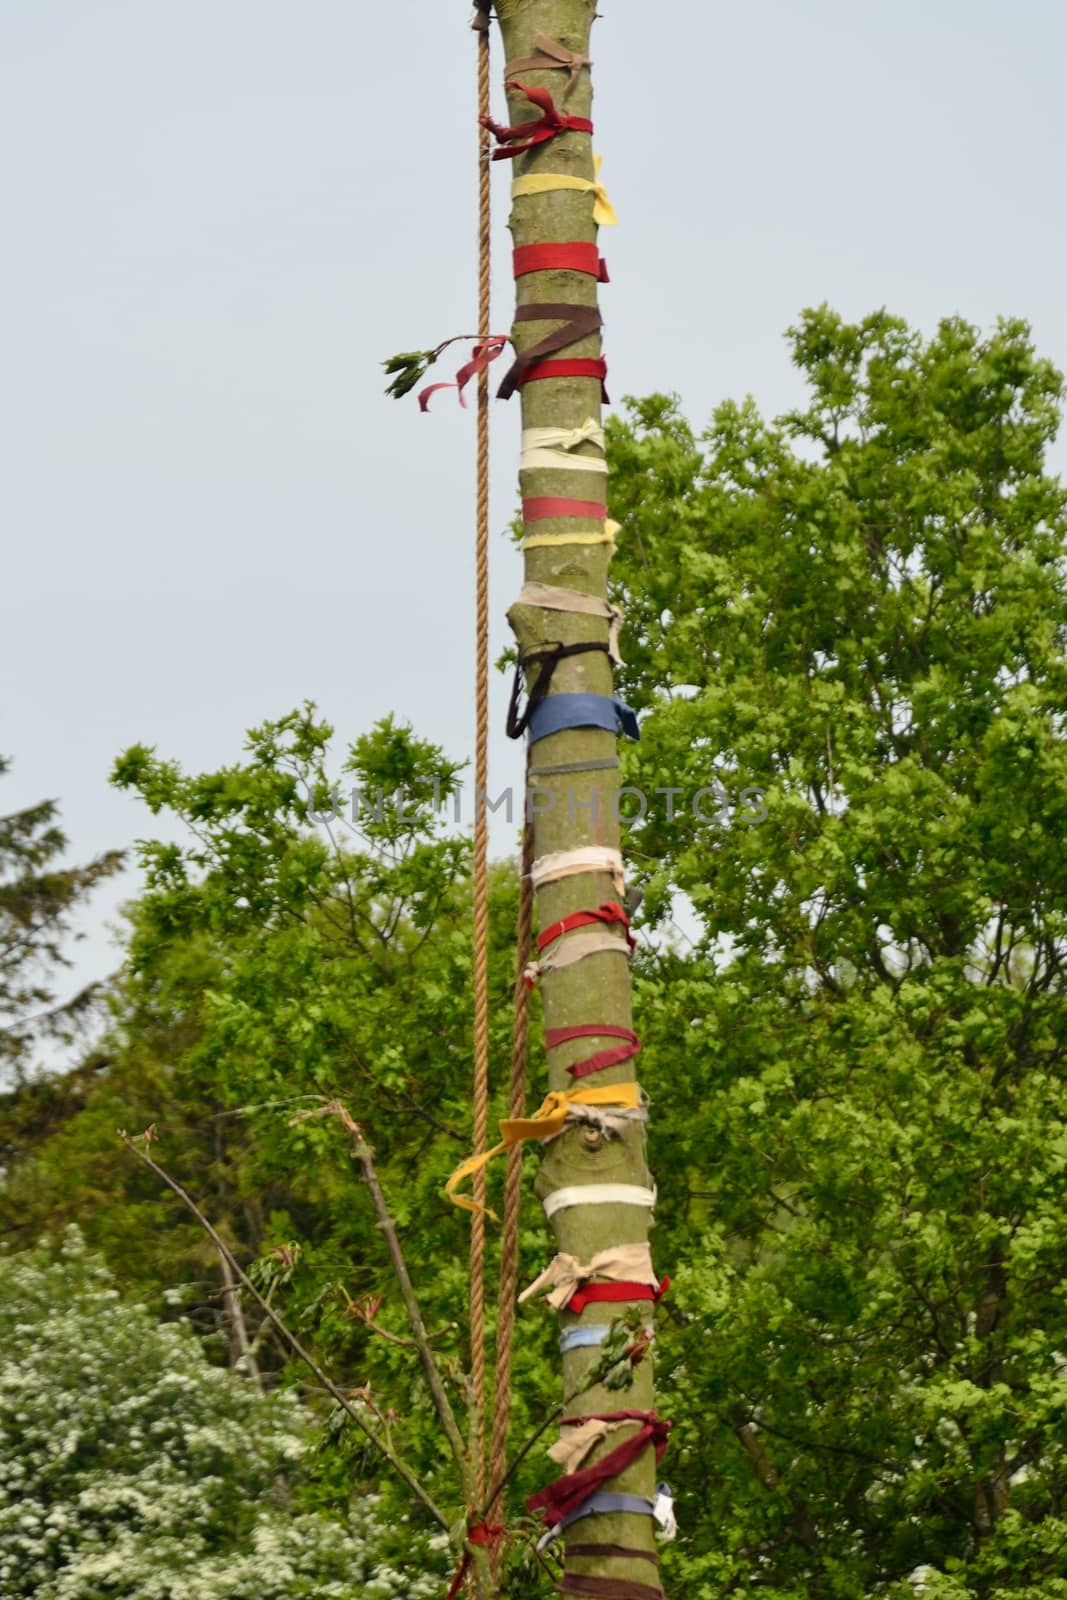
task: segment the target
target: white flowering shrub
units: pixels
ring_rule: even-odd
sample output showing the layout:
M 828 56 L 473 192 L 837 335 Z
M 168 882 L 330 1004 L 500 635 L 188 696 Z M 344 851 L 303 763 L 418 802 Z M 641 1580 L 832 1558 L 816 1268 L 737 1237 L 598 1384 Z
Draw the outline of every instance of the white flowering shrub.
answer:
M 292 1396 L 262 1397 L 242 1378 L 211 1366 L 194 1334 L 186 1325 L 157 1325 L 142 1306 L 123 1304 L 106 1269 L 72 1229 L 56 1254 L 48 1246 L 0 1260 L 0 1595 L 5 1600 L 133 1600 L 424 1600 L 439 1595 L 447 1568 L 447 1538 L 413 1534 L 403 1545 L 403 1562 L 383 1554 L 400 1548 L 395 1528 L 387 1535 L 378 1521 L 374 1496 L 364 1497 L 346 1520 L 293 1507 L 302 1460 L 313 1442 L 314 1426 Z

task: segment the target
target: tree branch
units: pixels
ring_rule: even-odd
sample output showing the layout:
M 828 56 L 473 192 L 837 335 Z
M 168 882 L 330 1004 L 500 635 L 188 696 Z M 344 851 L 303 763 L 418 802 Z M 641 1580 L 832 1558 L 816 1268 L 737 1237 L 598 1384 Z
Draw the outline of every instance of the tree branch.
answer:
M 389 1463 L 442 1528 L 450 1532 L 450 1522 L 403 1461 L 380 1439 L 351 1405 L 345 1396 L 301 1344 L 248 1278 L 223 1240 L 186 1190 L 144 1151 L 140 1150 L 123 1130 L 117 1134 L 126 1148 L 180 1199 L 212 1241 L 221 1257 L 228 1261 L 231 1270 L 247 1292 L 251 1294 L 276 1330 L 296 1356 L 302 1360 L 333 1400 Z

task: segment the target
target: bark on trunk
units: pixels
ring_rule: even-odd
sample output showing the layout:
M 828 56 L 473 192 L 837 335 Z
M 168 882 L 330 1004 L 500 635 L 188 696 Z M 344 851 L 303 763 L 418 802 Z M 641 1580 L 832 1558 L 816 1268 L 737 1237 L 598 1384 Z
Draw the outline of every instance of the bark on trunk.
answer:
M 534 857 L 591 845 L 620 847 L 620 830 L 615 811 L 618 771 L 595 770 L 534 779 L 538 789 L 554 794 L 554 806 L 535 809 Z M 610 1183 L 650 1187 L 643 1130 L 637 1124 L 617 1138 L 571 1126 L 547 1147 L 535 1187 L 541 1199 L 563 1186 Z M 594 1023 L 631 1027 L 630 964 L 615 953 L 597 953 L 541 978 L 545 1020 L 549 1029 Z M 505 63 L 538 54 L 534 41 L 539 34 L 588 56 L 596 0 L 495 0 Z M 586 1261 L 609 1246 L 648 1242 L 651 1213 L 636 1204 L 596 1204 L 568 1207 L 551 1217 L 556 1249 Z M 591 192 L 560 190 L 513 199 L 509 223 L 514 245 L 597 241 Z M 594 377 L 536 380 L 519 389 L 523 427 L 580 427 L 588 418 L 601 419 L 600 384 Z M 536 548 L 525 553 L 525 579 L 606 597 L 609 548 L 601 544 Z M 607 639 L 607 622 L 594 617 L 515 604 L 508 616 L 523 655 L 551 644 Z M 566 174 L 592 181 L 595 136 L 570 130 L 503 165 L 514 174 Z M 539 927 L 619 897 L 609 875 L 587 872 L 544 885 L 536 895 Z M 566 1542 L 585 1546 L 616 1544 L 654 1554 L 653 1522 L 647 1515 L 611 1514 L 586 1517 L 569 1530 Z M 547 270 L 517 279 L 517 305 L 550 302 L 597 306 L 597 279 L 575 271 Z M 569 729 L 536 742 L 532 766 L 583 762 L 616 755 L 616 735 L 597 729 Z M 606 496 L 604 474 L 541 468 L 520 473 L 523 497 L 558 496 L 601 502 Z M 612 673 L 607 654 L 598 651 L 563 659 L 556 667 L 549 692 L 612 695 Z M 591 115 L 591 71 L 584 67 L 569 90 L 565 71 L 521 71 L 521 81 L 550 90 L 559 109 L 583 118 Z M 651 1361 L 638 1365 L 633 1389 L 622 1394 L 595 1387 L 572 1409 L 583 1414 L 653 1407 Z M 646 1561 L 599 1555 L 568 1558 L 567 1571 L 652 1584 L 655 1572 Z M 574 1088 L 566 1066 L 618 1041 L 586 1037 L 550 1051 L 549 1088 Z M 653 1498 L 656 1479 L 654 1453 L 650 1447 L 607 1488 Z M 594 1347 L 571 1350 L 562 1357 L 564 1394 L 573 1393 L 600 1358 Z M 595 1302 L 578 1317 L 564 1311 L 560 1326 L 609 1322 L 626 1307 Z M 559 326 L 559 320 L 515 323 L 514 342 L 522 352 Z M 537 522 L 536 533 L 593 532 L 598 523 L 570 516 Z M 633 1061 L 582 1080 L 586 1085 L 634 1082 Z M 508 123 L 536 120 L 539 114 L 519 93 L 508 94 Z M 600 356 L 600 335 L 590 335 L 557 354 L 568 359 Z M 629 1425 L 589 1454 L 587 1465 L 608 1452 L 633 1430 Z M 594 447 L 583 443 L 576 454 L 600 455 Z

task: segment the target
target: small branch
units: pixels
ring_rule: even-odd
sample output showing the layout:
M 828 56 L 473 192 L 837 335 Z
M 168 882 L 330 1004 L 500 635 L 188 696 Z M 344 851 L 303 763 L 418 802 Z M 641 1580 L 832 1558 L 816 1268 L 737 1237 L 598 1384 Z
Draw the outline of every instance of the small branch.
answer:
M 352 1157 L 359 1163 L 378 1221 L 378 1225 L 385 1238 L 393 1270 L 403 1301 L 437 1416 L 447 1439 L 463 1485 L 464 1497 L 471 1504 L 473 1497 L 473 1477 L 469 1459 L 431 1347 L 396 1231 L 377 1177 L 372 1151 L 361 1130 L 341 1101 L 329 1100 L 313 1112 L 300 1113 L 298 1121 L 313 1116 L 336 1116 L 350 1137 Z
M 263 1394 L 263 1384 L 256 1360 L 254 1344 L 250 1341 L 247 1326 L 241 1305 L 236 1282 L 228 1255 L 224 1251 L 218 1250 L 223 1282 L 223 1297 L 235 1341 L 249 1377 L 259 1393 Z
M 126 1148 L 164 1183 L 186 1207 L 211 1239 L 220 1255 L 227 1261 L 236 1278 L 258 1304 L 281 1337 L 297 1357 L 302 1360 L 333 1400 L 389 1463 L 443 1529 L 450 1532 L 450 1523 L 409 1469 L 375 1433 L 349 1403 L 346 1397 L 305 1349 L 252 1283 L 207 1218 L 184 1188 L 144 1151 L 140 1150 L 123 1130 L 118 1136 Z

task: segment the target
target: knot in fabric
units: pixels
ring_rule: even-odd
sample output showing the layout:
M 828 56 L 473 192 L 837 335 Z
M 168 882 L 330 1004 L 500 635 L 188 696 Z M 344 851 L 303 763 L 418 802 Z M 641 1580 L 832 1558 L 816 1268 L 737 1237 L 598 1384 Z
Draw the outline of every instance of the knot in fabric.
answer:
M 600 1277 L 610 1281 L 638 1283 L 655 1287 L 658 1281 L 652 1266 L 650 1248 L 647 1243 L 612 1246 L 595 1254 L 587 1265 L 574 1256 L 566 1252 L 557 1254 L 530 1286 L 518 1296 L 520 1305 L 545 1290 L 547 1303 L 556 1310 L 566 1310 L 577 1290 L 592 1278 Z
M 505 84 L 505 88 L 522 93 L 529 102 L 541 110 L 540 118 L 509 126 L 498 124 L 490 116 L 479 116 L 479 123 L 491 133 L 503 147 L 493 152 L 492 160 L 509 159 L 528 151 L 564 132 L 573 131 L 592 134 L 593 124 L 590 119 L 559 112 L 549 90 L 525 85 L 513 79 Z
M 454 1204 L 470 1211 L 483 1211 L 495 1221 L 499 1220 L 492 1211 L 480 1206 L 473 1200 L 456 1192 L 460 1184 L 510 1147 L 531 1138 L 543 1141 L 561 1132 L 566 1122 L 568 1110 L 572 1102 L 626 1107 L 636 1107 L 640 1102 L 640 1092 L 636 1083 L 595 1086 L 577 1090 L 550 1091 L 532 1117 L 500 1120 L 502 1141 L 492 1149 L 466 1159 L 453 1173 L 446 1185 L 445 1192 Z

